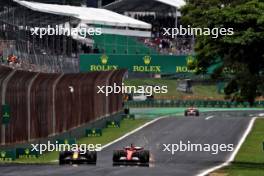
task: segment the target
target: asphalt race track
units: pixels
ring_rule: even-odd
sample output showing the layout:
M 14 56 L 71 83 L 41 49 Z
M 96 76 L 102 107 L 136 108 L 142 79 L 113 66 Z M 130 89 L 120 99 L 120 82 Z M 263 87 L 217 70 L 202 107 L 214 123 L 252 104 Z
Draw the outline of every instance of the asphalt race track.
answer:
M 42 165 L 0 165 L 0 175 L 3 176 L 85 176 L 156 176 L 192 176 L 196 175 L 203 170 L 213 167 L 222 163 L 230 156 L 231 152 L 221 152 L 215 156 L 209 152 L 176 152 L 173 156 L 171 153 L 161 151 L 164 149 L 163 144 L 176 144 L 181 141 L 202 144 L 233 144 L 236 146 L 240 138 L 245 131 L 252 117 L 260 113 L 258 112 L 242 111 L 240 112 L 212 112 L 202 113 L 200 117 L 185 117 L 181 118 L 170 117 L 159 120 L 141 130 L 118 142 L 106 148 L 102 151 L 98 153 L 98 161 L 96 166 L 83 165 L 77 166 Z M 130 166 L 112 167 L 112 151 L 115 149 L 119 149 L 132 143 L 142 146 L 151 151 L 151 160 L 150 167 L 140 167 Z

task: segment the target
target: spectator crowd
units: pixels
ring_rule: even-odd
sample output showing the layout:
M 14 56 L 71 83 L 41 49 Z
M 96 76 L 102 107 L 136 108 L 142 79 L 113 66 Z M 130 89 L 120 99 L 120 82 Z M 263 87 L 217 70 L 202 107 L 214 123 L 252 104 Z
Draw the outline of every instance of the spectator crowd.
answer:
M 145 15 L 136 15 L 135 18 L 149 23 L 152 24 L 152 36 L 151 38 L 147 38 L 141 39 L 146 45 L 156 50 L 161 54 L 180 55 L 193 54 L 193 50 L 194 38 L 193 36 L 178 36 L 174 39 L 168 36 L 164 36 L 164 28 L 175 28 L 175 17 L 169 16 L 165 16 Z
M 14 53 L 11 52 L 11 55 L 10 52 L 10 48 L 14 49 L 14 42 L 12 41 L 6 41 L 0 40 L 0 64 L 8 66 L 14 69 L 21 70 L 26 70 L 32 72 L 41 72 L 48 73 L 59 72 L 59 68 L 56 70 L 52 69 L 48 66 L 46 64 L 40 65 L 31 63 L 29 59 L 24 58 L 20 57 Z

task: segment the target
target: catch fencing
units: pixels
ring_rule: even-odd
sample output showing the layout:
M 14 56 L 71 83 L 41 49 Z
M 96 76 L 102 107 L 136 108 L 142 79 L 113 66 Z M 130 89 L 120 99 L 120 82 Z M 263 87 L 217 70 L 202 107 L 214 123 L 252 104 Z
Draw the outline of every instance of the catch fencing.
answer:
M 14 70 L 8 67 L 0 66 L 0 97 L 2 104 L 10 106 L 10 122 L 2 126 L 0 132 L 0 140 L 2 145 L 8 145 L 28 142 L 38 139 L 53 136 L 67 131 L 116 113 L 122 110 L 122 94 L 112 94 L 108 97 L 103 94 L 97 94 L 97 86 L 108 85 L 115 83 L 120 86 L 125 72 L 124 70 L 101 72 L 94 72 L 83 74 L 75 74 L 41 73 L 17 70 Z M 2 106 L 0 106 L 0 114 L 2 114 Z M 1 115 L 0 122 L 3 120 Z

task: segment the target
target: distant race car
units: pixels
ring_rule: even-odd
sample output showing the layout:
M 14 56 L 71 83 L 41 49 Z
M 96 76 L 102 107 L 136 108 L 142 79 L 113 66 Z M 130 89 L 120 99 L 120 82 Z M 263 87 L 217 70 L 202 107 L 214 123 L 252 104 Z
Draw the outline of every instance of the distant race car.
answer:
M 78 151 L 66 151 L 60 152 L 59 159 L 59 163 L 60 165 L 67 164 L 96 164 L 97 158 L 97 152 L 95 151 L 88 151 L 88 150 L 83 154 L 82 154 L 79 149 Z
M 150 157 L 150 153 L 148 150 L 144 150 L 144 148 L 142 147 L 138 147 L 131 144 L 131 146 L 128 146 L 121 150 L 115 150 L 113 153 L 113 165 L 141 165 L 148 166 Z
M 199 110 L 197 108 L 191 107 L 187 109 L 186 109 L 184 113 L 185 116 L 199 116 Z

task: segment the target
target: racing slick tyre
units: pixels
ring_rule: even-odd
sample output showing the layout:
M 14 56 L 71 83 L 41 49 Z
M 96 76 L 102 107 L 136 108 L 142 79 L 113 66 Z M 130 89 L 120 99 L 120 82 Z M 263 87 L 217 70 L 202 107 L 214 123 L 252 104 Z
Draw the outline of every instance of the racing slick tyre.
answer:
M 62 151 L 64 152 L 60 152 L 59 157 L 59 164 L 62 165 L 66 164 L 65 158 L 71 155 L 72 153 L 68 151 Z
M 119 162 L 120 161 L 120 157 L 125 157 L 126 155 L 125 151 L 117 150 L 118 151 L 114 151 L 113 156 L 113 162 Z
M 87 151 L 87 153 L 85 155 L 88 161 L 87 164 L 94 163 L 92 164 L 96 164 L 97 160 L 97 152 L 95 151 Z
M 149 151 L 145 150 L 143 152 L 142 150 L 139 154 L 139 158 L 141 163 L 149 163 L 149 159 L 150 157 Z
M 196 116 L 199 116 L 199 111 L 196 111 Z
M 64 165 L 65 163 L 65 159 L 64 161 L 65 155 L 64 157 L 64 152 L 61 152 L 59 156 L 59 165 Z
M 186 110 L 184 113 L 185 116 L 188 116 L 188 112 Z

